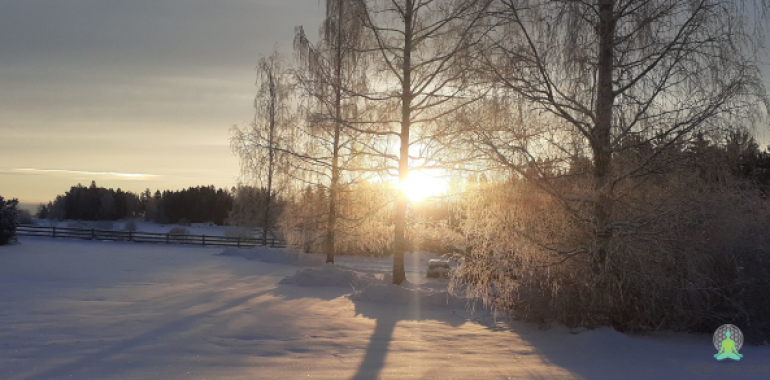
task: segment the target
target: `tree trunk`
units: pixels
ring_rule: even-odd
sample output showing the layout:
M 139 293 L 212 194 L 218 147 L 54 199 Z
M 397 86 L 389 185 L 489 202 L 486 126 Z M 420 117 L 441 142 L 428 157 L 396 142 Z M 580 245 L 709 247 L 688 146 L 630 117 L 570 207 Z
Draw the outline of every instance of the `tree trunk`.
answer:
M 272 194 L 271 195 L 272 175 L 268 175 L 268 190 L 266 196 L 265 206 L 265 210 L 263 218 L 263 228 L 262 245 L 265 246 L 267 245 L 267 237 L 270 231 L 270 218 Z
M 599 42 L 596 121 L 592 134 L 591 145 L 594 158 L 594 189 L 598 197 L 594 212 L 596 227 L 596 247 L 593 254 L 593 271 L 601 280 L 605 274 L 609 243 L 613 232 L 609 226 L 612 208 L 611 162 L 612 158 L 611 143 L 611 133 L 614 97 L 613 86 L 614 35 L 615 31 L 614 6 L 615 0 L 599 0 L 599 21 L 597 27 Z
M 274 171 L 274 137 L 275 127 L 276 105 L 275 105 L 277 94 L 276 84 L 274 82 L 274 71 L 269 74 L 270 100 L 269 146 L 268 181 L 264 217 L 262 242 L 263 246 L 267 246 L 267 238 L 270 231 L 270 217 L 272 198 L 272 182 Z
M 329 211 L 327 227 L 327 237 L 325 243 L 326 263 L 334 263 L 335 249 L 336 245 L 335 241 L 336 221 L 337 212 L 336 207 L 337 193 L 340 174 L 339 163 L 339 150 L 341 126 L 342 87 L 342 27 L 341 27 L 344 14 L 343 6 L 345 1 L 341 1 L 338 6 L 336 42 L 335 50 L 336 54 L 335 67 L 335 116 L 332 167 L 332 175 L 329 190 Z
M 405 38 L 404 42 L 402 96 L 401 94 L 402 110 L 400 141 L 399 174 L 399 183 L 402 184 L 406 179 L 409 173 L 409 149 L 411 117 L 411 59 L 412 37 L 412 20 L 413 0 L 407 0 L 405 8 Z M 393 251 L 393 284 L 401 284 L 405 279 L 404 256 L 406 248 L 405 234 L 406 224 L 406 214 L 408 198 L 401 188 L 397 196 L 395 219 L 395 231 Z
M 334 140 L 335 145 L 333 151 L 332 174 L 329 195 L 329 211 L 327 227 L 327 238 L 325 242 L 326 263 L 334 263 L 335 251 L 335 242 L 336 220 L 337 213 L 336 206 L 337 193 L 340 173 L 338 166 L 339 152 L 339 129 L 335 129 L 335 135 Z

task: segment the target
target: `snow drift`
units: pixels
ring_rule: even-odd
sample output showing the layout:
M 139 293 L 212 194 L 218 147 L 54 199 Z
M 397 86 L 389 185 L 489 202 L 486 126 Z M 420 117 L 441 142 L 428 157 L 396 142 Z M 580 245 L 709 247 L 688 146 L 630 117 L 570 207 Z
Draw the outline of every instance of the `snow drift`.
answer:
M 354 288 L 354 293 L 348 297 L 355 302 L 371 302 L 401 305 L 418 305 L 434 307 L 441 307 L 464 308 L 466 300 L 449 295 L 445 288 L 432 288 L 427 285 L 416 285 L 406 281 L 400 285 L 390 284 L 392 277 L 386 273 L 384 280 L 373 275 L 361 273 L 330 264 L 326 264 L 319 268 L 308 268 L 296 271 L 295 275 L 284 278 L 280 283 L 308 287 L 335 287 Z
M 355 289 L 365 288 L 375 284 L 383 284 L 383 281 L 370 274 L 364 274 L 341 268 L 330 263 L 324 265 L 319 268 L 309 268 L 297 271 L 295 275 L 287 277 L 280 281 L 280 284 L 289 284 L 308 287 L 352 287 Z
M 372 302 L 393 304 L 400 305 L 410 305 L 438 307 L 465 308 L 466 300 L 452 296 L 447 291 L 443 290 L 428 289 L 407 283 L 401 285 L 387 284 L 381 284 L 374 284 L 360 290 L 349 296 L 350 299 L 355 302 Z
M 325 256 L 320 255 L 308 254 L 286 249 L 275 249 L 267 247 L 255 247 L 248 249 L 228 248 L 223 250 L 219 255 L 226 256 L 236 256 L 259 260 L 263 262 L 269 263 L 300 266 L 307 266 L 311 267 L 324 265 L 325 260 Z

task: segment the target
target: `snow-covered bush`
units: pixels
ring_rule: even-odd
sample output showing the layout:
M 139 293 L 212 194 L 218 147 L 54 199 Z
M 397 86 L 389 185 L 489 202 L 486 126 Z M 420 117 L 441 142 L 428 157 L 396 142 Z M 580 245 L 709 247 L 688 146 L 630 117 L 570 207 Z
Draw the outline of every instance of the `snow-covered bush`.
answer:
M 67 222 L 67 227 L 70 228 L 87 228 L 89 227 L 86 223 L 78 221 L 71 221 Z
M 765 300 L 770 288 L 770 206 L 756 188 L 738 182 L 704 180 L 703 173 L 661 175 L 641 186 L 630 183 L 617 189 L 624 197 L 613 210 L 613 219 L 617 221 L 606 256 L 605 267 L 597 274 L 590 254 L 596 238 L 591 226 L 581 222 L 591 218 L 590 200 L 577 200 L 569 211 L 562 200 L 525 181 L 516 181 L 492 186 L 473 195 L 465 227 L 469 251 L 459 256 L 460 265 L 454 273 L 452 287 L 455 292 L 482 300 L 488 307 L 508 312 L 524 319 L 540 322 L 556 321 L 571 326 L 611 325 L 621 330 L 658 329 L 712 332 L 714 327 L 727 322 L 737 325 L 757 342 L 770 337 L 770 304 Z M 562 194 L 580 194 L 582 184 L 574 178 L 557 191 Z
M 433 226 L 422 224 L 416 224 L 412 230 L 412 237 L 413 245 L 412 249 L 417 252 L 427 252 L 439 254 L 444 254 L 454 252 L 461 243 L 463 239 L 461 234 L 446 227 Z
M 18 199 L 13 199 L 6 201 L 0 195 L 0 245 L 5 245 L 10 243 L 15 240 L 17 226 L 19 225 L 18 216 Z
M 337 228 L 335 235 L 336 254 L 375 256 L 382 256 L 390 254 L 390 244 L 393 238 L 393 230 L 391 214 L 391 207 L 385 207 L 393 198 L 392 189 L 384 185 L 363 181 L 359 183 L 342 186 L 344 190 L 339 193 Z M 329 204 L 327 191 L 323 188 L 307 187 L 304 192 L 286 203 L 285 208 L 278 221 L 278 225 L 283 233 L 289 246 L 306 252 L 323 253 L 327 235 L 328 211 Z
M 127 221 L 124 225 L 124 230 L 133 232 L 137 231 L 137 226 L 135 222 L 133 221 Z

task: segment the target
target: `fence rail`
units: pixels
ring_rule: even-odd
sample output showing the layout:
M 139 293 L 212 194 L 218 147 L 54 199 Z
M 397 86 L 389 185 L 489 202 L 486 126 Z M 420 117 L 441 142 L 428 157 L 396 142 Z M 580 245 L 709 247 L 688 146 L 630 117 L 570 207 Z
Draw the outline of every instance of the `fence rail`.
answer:
M 244 247 L 262 246 L 264 241 L 260 238 L 248 238 L 182 234 L 141 232 L 137 231 L 120 231 L 78 228 L 21 225 L 17 229 L 17 236 L 64 238 L 69 238 L 89 240 L 116 241 L 128 241 L 140 243 L 175 244 L 187 244 L 209 246 Z M 286 248 L 286 242 L 280 239 L 267 238 L 267 246 L 279 248 Z

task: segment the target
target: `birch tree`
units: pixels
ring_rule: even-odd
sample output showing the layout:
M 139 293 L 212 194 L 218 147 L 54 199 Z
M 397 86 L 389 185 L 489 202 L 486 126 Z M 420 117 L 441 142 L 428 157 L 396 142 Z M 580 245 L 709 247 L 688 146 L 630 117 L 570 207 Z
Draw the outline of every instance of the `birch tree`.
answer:
M 605 284 L 613 260 L 608 248 L 612 237 L 625 232 L 636 221 L 616 220 L 614 209 L 620 195 L 616 190 L 630 181 L 662 171 L 670 164 L 666 149 L 679 147 L 700 134 L 717 134 L 752 122 L 766 102 L 757 60 L 768 8 L 768 1 L 696 0 L 496 0 L 488 15 L 486 38 L 479 54 L 485 76 L 511 107 L 507 115 L 513 122 L 491 128 L 475 123 L 472 131 L 474 144 L 492 158 L 525 177 L 538 177 L 547 189 L 550 180 L 540 164 L 563 165 L 584 155 L 592 160 L 587 172 L 591 176 L 592 190 L 585 194 L 550 193 L 574 211 L 584 204 L 592 204 L 590 223 L 594 238 L 592 245 L 559 252 L 564 255 L 589 254 L 597 284 Z M 639 156 L 632 165 L 619 165 L 618 157 L 631 152 Z
M 270 56 L 261 59 L 256 69 L 257 75 L 256 85 L 258 89 L 254 101 L 255 114 L 252 122 L 244 126 L 234 126 L 231 131 L 231 146 L 234 152 L 240 156 L 241 173 L 245 181 L 262 188 L 266 198 L 262 203 L 263 207 L 261 218 L 263 245 L 267 245 L 267 239 L 272 229 L 276 211 L 274 205 L 276 195 L 285 189 L 290 173 L 289 157 L 284 147 L 290 144 L 293 139 L 296 112 L 293 108 L 296 103 L 291 100 L 292 90 L 290 77 L 279 54 L 275 52 Z
M 327 263 L 333 263 L 336 249 L 335 237 L 339 215 L 338 206 L 341 179 L 353 158 L 352 144 L 361 138 L 360 133 L 347 127 L 358 118 L 357 99 L 350 94 L 362 92 L 366 85 L 365 67 L 361 58 L 361 46 L 365 36 L 361 15 L 362 6 L 358 0 L 325 0 L 326 17 L 320 29 L 320 41 L 315 45 L 310 42 L 302 27 L 297 28 L 294 43 L 299 62 L 297 77 L 305 94 L 309 99 L 302 139 L 307 142 L 293 154 L 314 169 L 315 177 L 323 179 L 323 184 L 328 183 L 328 199 L 326 232 L 324 247 Z
M 442 144 L 439 140 L 450 135 L 448 126 L 440 122 L 465 102 L 467 80 L 460 64 L 475 42 L 475 28 L 488 1 L 482 0 L 376 0 L 370 1 L 358 0 L 364 8 L 364 24 L 373 37 L 375 45 L 370 49 L 375 68 L 369 91 L 364 97 L 378 104 L 377 132 L 368 131 L 384 138 L 387 142 L 371 152 L 372 157 L 382 158 L 395 164 L 389 166 L 397 174 L 400 184 L 405 181 L 411 170 L 434 167 L 452 167 L 454 156 L 445 151 L 452 145 L 447 143 Z M 393 252 L 393 282 L 400 285 L 405 279 L 404 262 L 406 222 L 408 199 L 404 191 L 399 191 L 395 204 Z M 398 147 L 393 150 L 388 148 L 393 145 Z

